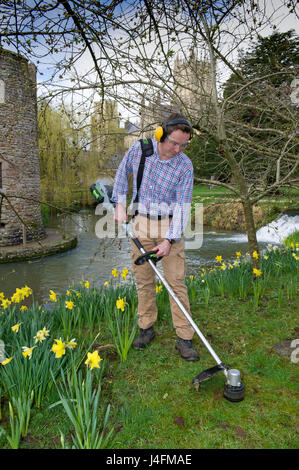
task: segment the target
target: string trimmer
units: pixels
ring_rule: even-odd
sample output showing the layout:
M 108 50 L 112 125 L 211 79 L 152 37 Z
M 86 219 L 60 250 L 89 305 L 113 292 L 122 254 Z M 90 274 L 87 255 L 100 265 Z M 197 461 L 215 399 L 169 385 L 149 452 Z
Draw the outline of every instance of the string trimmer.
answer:
M 224 386 L 224 397 L 232 402 L 238 402 L 244 400 L 244 386 L 241 380 L 240 371 L 236 369 L 230 369 L 227 365 L 222 362 L 207 340 L 202 333 L 176 295 L 156 266 L 157 262 L 163 258 L 157 256 L 155 251 L 146 252 L 139 240 L 135 236 L 129 223 L 123 224 L 126 233 L 132 240 L 142 254 L 134 261 L 136 265 L 141 265 L 146 262 L 148 262 L 168 292 L 176 303 L 214 359 L 217 365 L 207 369 L 198 374 L 192 382 L 197 390 L 201 383 L 211 378 L 219 372 L 223 372 L 226 378 L 226 382 Z M 113 188 L 105 182 L 101 181 L 97 181 L 97 183 L 90 188 L 92 193 L 99 203 L 105 202 L 106 209 L 108 200 L 112 209 L 116 206 L 111 200 Z M 95 191 L 99 193 L 99 198 L 94 195 Z

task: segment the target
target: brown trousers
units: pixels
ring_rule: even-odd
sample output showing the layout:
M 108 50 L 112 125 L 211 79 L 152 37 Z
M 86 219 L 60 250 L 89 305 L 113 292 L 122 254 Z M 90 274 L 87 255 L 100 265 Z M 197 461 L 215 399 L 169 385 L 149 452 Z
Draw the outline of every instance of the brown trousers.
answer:
M 153 325 L 157 319 L 156 290 L 156 274 L 147 262 L 140 266 L 135 265 L 134 261 L 141 253 L 132 240 L 132 269 L 137 283 L 138 303 L 138 326 L 143 329 L 147 329 Z M 174 243 L 171 247 L 169 255 L 161 259 L 163 269 L 164 277 L 187 311 L 191 315 L 187 288 L 185 284 L 186 266 L 185 262 L 184 243 L 183 238 L 178 242 Z M 134 232 L 146 251 L 150 251 L 155 246 L 162 242 L 169 226 L 169 219 L 155 220 L 150 220 L 143 216 L 138 214 L 134 220 Z M 169 295 L 173 324 L 179 337 L 188 340 L 192 339 L 194 331 L 190 324 L 171 296 Z

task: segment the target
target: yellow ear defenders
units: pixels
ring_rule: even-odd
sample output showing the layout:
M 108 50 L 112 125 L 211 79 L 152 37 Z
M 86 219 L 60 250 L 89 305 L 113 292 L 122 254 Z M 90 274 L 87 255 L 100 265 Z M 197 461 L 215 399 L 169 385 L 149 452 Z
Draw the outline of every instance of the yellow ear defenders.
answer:
M 162 142 L 166 139 L 167 135 L 167 126 L 179 124 L 184 124 L 189 127 L 190 127 L 191 130 L 190 141 L 192 140 L 193 131 L 192 126 L 188 120 L 182 118 L 178 118 L 167 122 L 162 123 L 162 125 L 157 127 L 154 134 L 156 139 L 158 142 Z

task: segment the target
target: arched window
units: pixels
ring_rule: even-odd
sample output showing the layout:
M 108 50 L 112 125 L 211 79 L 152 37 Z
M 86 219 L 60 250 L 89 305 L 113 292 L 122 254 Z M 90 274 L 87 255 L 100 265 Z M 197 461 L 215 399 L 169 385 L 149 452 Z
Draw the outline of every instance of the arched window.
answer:
M 4 104 L 5 102 L 5 85 L 4 81 L 0 79 L 0 104 Z

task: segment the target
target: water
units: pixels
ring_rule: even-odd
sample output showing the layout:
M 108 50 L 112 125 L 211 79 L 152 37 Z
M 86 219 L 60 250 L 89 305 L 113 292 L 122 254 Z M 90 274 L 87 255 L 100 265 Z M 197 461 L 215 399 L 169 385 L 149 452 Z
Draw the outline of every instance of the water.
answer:
M 57 293 L 64 293 L 73 282 L 76 286 L 83 280 L 87 280 L 96 286 L 100 286 L 111 277 L 111 271 L 114 267 L 120 271 L 125 267 L 131 269 L 130 250 L 130 242 L 127 238 L 116 242 L 110 239 L 104 240 L 98 239 L 95 234 L 95 225 L 98 219 L 92 211 L 83 210 L 66 220 L 65 225 L 66 231 L 77 234 L 78 244 L 76 248 L 70 251 L 52 256 L 27 262 L 0 264 L 0 292 L 4 292 L 6 296 L 12 295 L 16 288 L 27 285 L 32 288 L 36 301 L 43 302 L 48 299 L 50 288 Z M 198 269 L 214 263 L 216 255 L 222 255 L 223 260 L 227 261 L 235 258 L 236 250 L 244 254 L 248 251 L 247 235 L 240 233 L 225 231 L 217 231 L 205 226 L 202 247 L 196 250 L 186 251 L 187 275 L 196 273 Z M 263 236 L 259 244 L 262 249 L 269 243 L 278 243 L 276 238 Z M 57 227 L 59 223 L 58 219 L 52 218 L 50 227 Z

